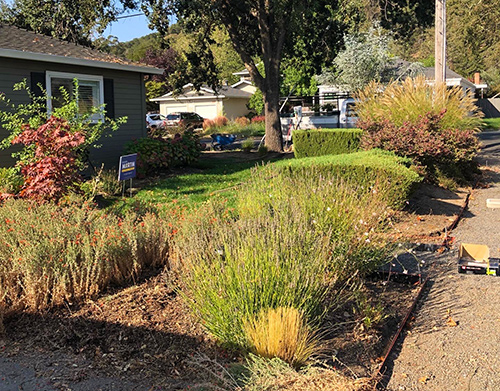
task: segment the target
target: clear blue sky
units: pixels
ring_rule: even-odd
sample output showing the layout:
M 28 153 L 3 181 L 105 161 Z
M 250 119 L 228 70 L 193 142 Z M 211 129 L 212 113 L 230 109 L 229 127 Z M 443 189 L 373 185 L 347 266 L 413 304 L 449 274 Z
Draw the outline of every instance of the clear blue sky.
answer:
M 120 19 L 118 21 L 114 22 L 108 26 L 103 35 L 106 37 L 109 35 L 117 36 L 120 42 L 124 42 L 129 41 L 135 38 L 141 37 L 154 32 L 148 28 L 148 24 L 147 19 L 144 15 L 139 15 L 141 16 L 137 16 Z M 131 11 L 129 15 L 134 15 L 140 13 L 139 11 Z

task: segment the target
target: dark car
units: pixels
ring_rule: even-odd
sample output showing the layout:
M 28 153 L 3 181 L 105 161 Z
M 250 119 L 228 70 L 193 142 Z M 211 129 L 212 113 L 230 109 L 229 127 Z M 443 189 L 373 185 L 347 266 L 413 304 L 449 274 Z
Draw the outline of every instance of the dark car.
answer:
M 167 115 L 165 122 L 165 127 L 171 127 L 183 125 L 187 128 L 192 129 L 202 128 L 203 126 L 204 118 L 198 114 L 193 112 L 175 112 Z

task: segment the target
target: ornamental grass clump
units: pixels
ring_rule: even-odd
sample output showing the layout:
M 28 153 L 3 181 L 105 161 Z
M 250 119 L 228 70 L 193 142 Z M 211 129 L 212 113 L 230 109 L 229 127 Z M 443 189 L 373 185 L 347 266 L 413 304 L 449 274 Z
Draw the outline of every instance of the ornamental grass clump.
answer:
M 20 310 L 25 309 L 40 310 L 66 303 L 71 303 L 93 297 L 110 284 L 121 284 L 131 279 L 145 268 L 164 265 L 168 262 L 169 242 L 169 235 L 154 215 L 146 215 L 140 219 L 131 215 L 123 219 L 113 215 L 106 214 L 89 206 L 43 204 L 39 205 L 23 200 L 6 200 L 0 208 L 0 307 L 4 306 L 8 310 Z
M 252 352 L 260 356 L 268 358 L 279 358 L 295 367 L 303 366 L 313 355 L 319 352 L 321 345 L 318 335 L 308 326 L 299 310 L 289 307 L 288 308 L 280 307 L 275 309 L 262 310 L 257 316 L 244 322 L 243 328 L 247 337 L 250 348 Z
M 241 388 L 237 388 L 238 391 L 274 391 L 276 390 L 285 391 L 364 391 L 373 390 L 375 381 L 373 378 L 360 377 L 352 378 L 347 375 L 340 370 L 330 369 L 318 366 L 308 366 L 298 371 L 282 360 L 278 358 L 268 359 L 253 355 L 250 355 L 247 361 L 246 366 L 248 373 L 245 379 L 245 385 Z
M 391 151 L 400 156 L 410 158 L 424 176 L 434 182 L 440 182 L 440 178 L 451 178 L 460 182 L 466 182 L 472 179 L 471 174 L 477 171 L 477 165 L 473 160 L 478 150 L 478 142 L 474 134 L 482 125 L 482 113 L 474 103 L 474 99 L 470 92 L 465 93 L 460 87 L 448 89 L 445 84 L 429 85 L 423 77 L 409 78 L 402 82 L 392 82 L 385 88 L 374 82 L 358 93 L 356 111 L 360 119 L 358 125 L 364 132 L 361 142 L 362 149 L 380 148 Z
M 329 253 L 328 245 L 330 233 L 313 231 L 307 217 L 298 215 L 287 218 L 263 216 L 252 218 L 233 219 L 216 206 L 207 205 L 206 215 L 188 220 L 176 236 L 176 242 L 185 267 L 183 274 L 185 286 L 185 297 L 208 331 L 226 345 L 245 349 L 250 348 L 243 327 L 244 321 L 253 317 L 265 308 L 291 307 L 299 309 L 308 321 L 317 321 L 324 310 L 323 300 L 328 288 L 327 268 Z
M 427 83 L 425 77 L 421 76 L 414 78 L 406 78 L 403 82 L 393 81 L 385 87 L 375 81 L 357 93 L 356 113 L 361 121 L 371 121 L 378 122 L 386 120 L 398 127 L 407 122 L 414 123 L 427 114 L 435 115 L 444 112 L 441 124 L 442 129 L 479 130 L 481 127 L 483 114 L 475 104 L 474 97 L 471 92 L 464 92 L 462 88 L 458 87 L 449 88 L 443 83 L 436 86 Z
M 329 290 L 338 288 L 355 274 L 369 272 L 385 258 L 390 249 L 375 233 L 378 225 L 386 216 L 387 205 L 372 188 L 358 186 L 333 176 L 304 175 L 289 177 L 279 171 L 269 176 L 267 170 L 257 170 L 252 181 L 239 191 L 236 210 L 230 210 L 219 204 L 206 204 L 203 216 L 190 217 L 176 236 L 177 251 L 184 263 L 185 297 L 208 331 L 225 344 L 245 349 L 251 349 L 243 324 L 263 311 L 280 307 L 297 309 L 308 324 L 317 325 L 326 308 L 324 299 Z

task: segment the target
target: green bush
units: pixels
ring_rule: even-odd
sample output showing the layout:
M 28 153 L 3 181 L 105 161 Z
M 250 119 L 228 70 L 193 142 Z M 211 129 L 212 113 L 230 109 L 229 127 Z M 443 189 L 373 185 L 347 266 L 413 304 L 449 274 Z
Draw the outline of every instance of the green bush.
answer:
M 80 185 L 80 189 L 87 199 L 93 199 L 97 194 L 102 195 L 110 197 L 118 195 L 122 192 L 122 182 L 118 180 L 118 172 L 115 170 L 107 170 L 101 169 L 90 179 L 84 182 Z
M 330 175 L 347 180 L 365 188 L 370 188 L 379 194 L 384 201 L 388 202 L 391 207 L 398 208 L 403 207 L 410 194 L 421 180 L 420 176 L 410 168 L 411 160 L 399 157 L 389 151 L 376 150 L 357 152 L 349 154 L 335 155 L 284 160 L 265 167 L 270 178 L 278 174 L 285 175 L 295 178 L 304 175 L 315 175 L 319 176 Z
M 110 284 L 119 284 L 131 279 L 145 267 L 165 265 L 168 260 L 169 234 L 155 215 L 150 214 L 138 219 L 131 213 L 124 219 L 101 212 L 88 205 L 68 204 L 64 206 L 49 203 L 38 205 L 28 201 L 11 199 L 4 202 L 0 209 L 0 305 L 12 310 L 28 308 L 38 310 L 91 298 Z
M 144 138 L 132 141 L 126 144 L 125 149 L 125 153 L 138 153 L 138 173 L 142 176 L 153 174 L 174 166 L 188 165 L 196 161 L 200 154 L 201 148 L 198 135 L 188 129 L 183 134 L 177 134 L 172 138 L 163 139 L 157 138 Z
M 249 152 L 254 148 L 255 144 L 253 138 L 247 138 L 242 142 L 241 146 L 244 152 Z
M 316 156 L 333 155 L 355 152 L 359 149 L 360 139 L 363 132 L 359 129 L 315 129 L 313 130 L 295 130 L 293 133 L 293 140 L 295 157 L 299 158 Z
M 10 168 L 0 168 L 0 194 L 4 193 L 5 194 L 15 194 L 19 192 L 24 182 L 22 177 L 19 173 L 17 168 L 12 167 Z

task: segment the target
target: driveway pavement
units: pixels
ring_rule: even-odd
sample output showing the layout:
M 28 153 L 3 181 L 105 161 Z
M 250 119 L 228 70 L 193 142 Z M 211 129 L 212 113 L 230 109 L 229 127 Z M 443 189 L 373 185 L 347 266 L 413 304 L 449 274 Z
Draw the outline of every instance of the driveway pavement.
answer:
M 500 278 L 486 275 L 465 275 L 457 273 L 457 251 L 459 243 L 472 243 L 489 245 L 492 256 L 500 256 L 500 209 L 486 209 L 486 198 L 500 198 L 500 132 L 492 132 L 479 135 L 484 144 L 480 157 L 485 169 L 489 182 L 487 187 L 474 190 L 470 200 L 469 209 L 452 235 L 456 237 L 456 245 L 453 251 L 434 258 L 429 266 L 430 285 L 415 315 L 415 320 L 410 330 L 406 333 L 404 342 L 394 361 L 392 376 L 388 385 L 388 390 L 465 391 L 500 391 L 500 377 L 497 372 L 500 367 Z

